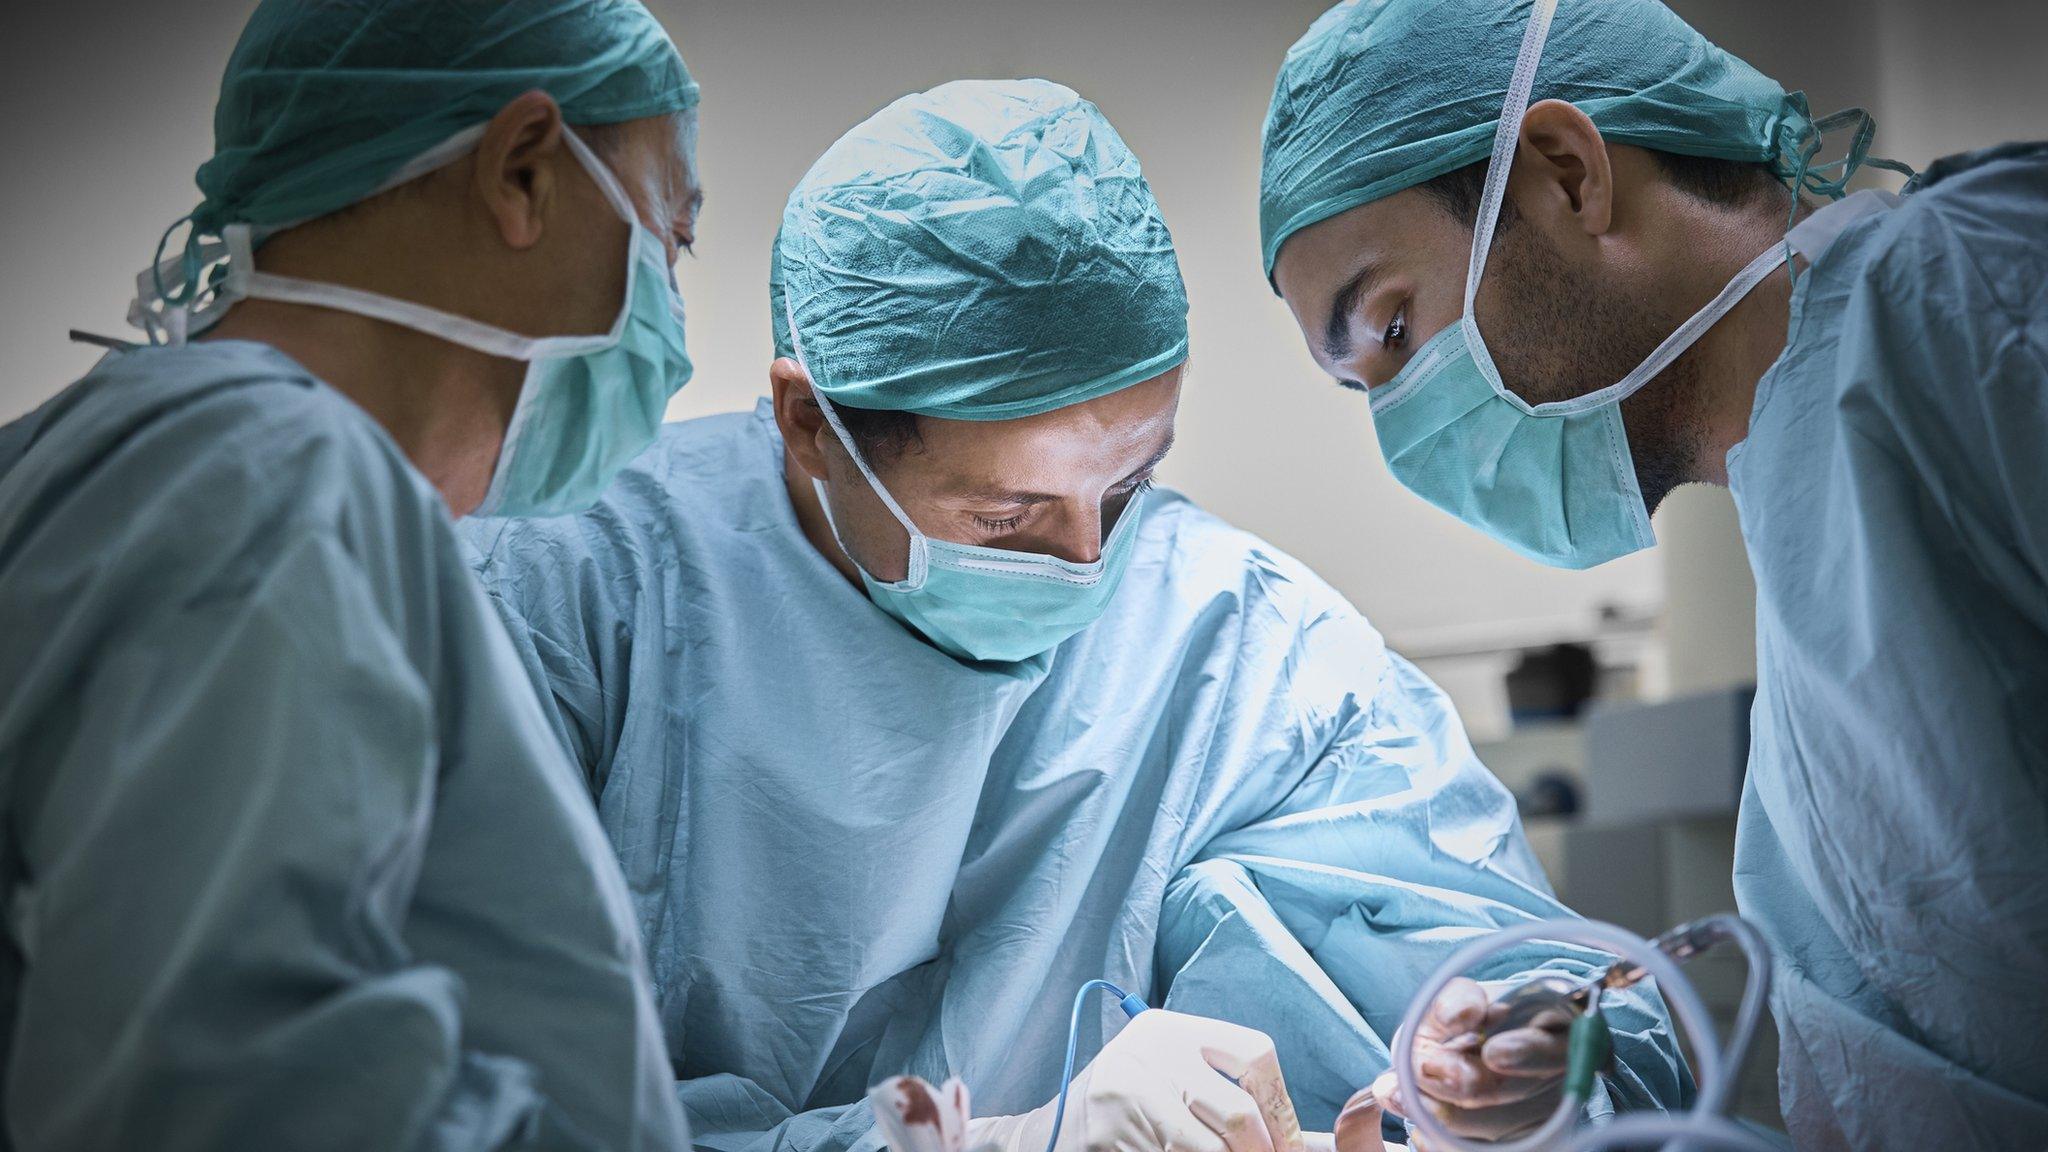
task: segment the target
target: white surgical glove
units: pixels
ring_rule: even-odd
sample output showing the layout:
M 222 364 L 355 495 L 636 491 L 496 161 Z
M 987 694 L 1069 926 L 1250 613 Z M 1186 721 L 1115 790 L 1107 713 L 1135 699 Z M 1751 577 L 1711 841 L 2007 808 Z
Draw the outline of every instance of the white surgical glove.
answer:
M 1271 1040 L 1262 1033 L 1231 1023 L 1156 1009 L 1141 1013 L 1121 1030 L 1072 1082 L 1056 1152 L 1287 1152 L 1285 1132 L 1272 1132 L 1254 1096 L 1234 1081 L 1256 1071 L 1278 1084 L 1278 1063 Z M 989 1144 L 1004 1152 L 1046 1152 L 1058 1099 L 1024 1115 L 979 1118 L 969 1121 L 966 1144 L 971 1148 Z

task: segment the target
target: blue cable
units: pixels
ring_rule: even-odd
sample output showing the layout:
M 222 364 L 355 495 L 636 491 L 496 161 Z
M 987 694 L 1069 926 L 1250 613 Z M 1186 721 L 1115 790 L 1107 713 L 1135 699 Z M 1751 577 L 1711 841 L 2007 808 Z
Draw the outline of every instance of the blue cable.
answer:
M 1069 1035 L 1052 1131 L 1045 1152 L 1054 1152 L 1063 1121 L 1065 1107 L 1073 1078 L 1078 1044 L 1078 1030 L 1087 994 L 1094 989 L 1100 988 L 1119 999 L 1119 1006 L 1128 1018 L 1134 1019 L 1149 1007 L 1144 1000 L 1119 988 L 1111 982 L 1100 979 L 1091 979 L 1083 984 L 1076 993 L 1070 1019 Z

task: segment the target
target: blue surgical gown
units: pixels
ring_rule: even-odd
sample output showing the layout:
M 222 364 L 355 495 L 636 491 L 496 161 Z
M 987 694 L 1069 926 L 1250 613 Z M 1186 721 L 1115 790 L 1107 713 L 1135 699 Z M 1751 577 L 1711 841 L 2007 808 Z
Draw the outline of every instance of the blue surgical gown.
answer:
M 686 1145 L 628 898 L 605 839 L 492 610 L 472 579 L 440 498 L 364 412 L 274 349 L 227 341 L 115 355 L 37 412 L 0 431 L 0 960 L 0 1149 L 663 1149 Z
M 2048 144 L 1939 163 L 1924 190 L 1843 232 L 1798 281 L 1785 353 L 1759 384 L 1748 439 L 1728 455 L 1729 475 L 1757 583 L 1759 681 L 1737 852 L 1737 898 L 1776 946 L 1781 1091 L 1788 1124 L 1800 1149 L 2036 1149 L 2048 1140 Z
M 722 1149 L 873 1147 L 864 1088 L 891 1073 L 965 1077 L 978 1115 L 1028 1111 L 1056 1093 L 1071 1000 L 1082 981 L 1103 976 L 1169 1007 L 1239 1021 L 1272 1034 L 1304 1123 L 1327 1130 L 1344 1098 L 1387 1066 L 1385 1043 L 1420 981 L 1458 945 L 1497 926 L 1564 914 L 1526 847 L 1509 793 L 1479 764 L 1448 701 L 1335 592 L 1294 560 L 1163 490 L 1150 496 L 1131 565 L 1105 617 L 1038 662 L 967 666 L 924 643 L 870 603 L 801 534 L 785 489 L 782 444 L 766 402 L 757 411 L 673 424 L 588 515 L 545 521 L 465 523 L 481 573 L 549 701 L 560 735 L 585 769 L 636 901 L 683 1100 L 700 1146 Z M 1677 1104 L 1689 1089 L 1656 1001 L 1632 998 L 1614 1012 L 1622 1061 L 1609 1086 L 1629 1105 Z M 1586 970 L 1591 952 L 1561 946 L 1513 951 L 1480 976 Z M 1097 1049 L 1114 1006 L 1086 1015 L 1082 1057 Z

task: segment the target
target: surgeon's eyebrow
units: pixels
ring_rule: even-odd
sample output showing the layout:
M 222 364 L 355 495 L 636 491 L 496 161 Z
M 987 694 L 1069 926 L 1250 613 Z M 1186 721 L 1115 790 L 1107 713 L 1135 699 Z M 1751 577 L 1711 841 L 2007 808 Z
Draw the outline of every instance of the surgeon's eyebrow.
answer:
M 1004 505 L 1027 507 L 1056 502 L 1066 498 L 1056 494 L 989 487 L 964 487 L 949 494 L 955 498 Z M 1173 433 L 1169 435 L 1165 443 L 1146 461 L 1126 474 L 1124 478 L 1112 487 L 1112 491 L 1126 490 L 1148 478 L 1170 452 L 1175 442 Z
M 1332 297 L 1322 339 L 1322 349 L 1327 359 L 1334 363 L 1342 363 L 1352 358 L 1353 342 L 1351 337 L 1352 317 L 1359 299 L 1368 289 L 1375 287 L 1385 273 L 1378 262 L 1368 262 L 1357 270 Z
M 1116 487 L 1121 488 L 1129 488 L 1149 478 L 1174 447 L 1176 432 L 1169 432 L 1167 439 L 1157 451 L 1141 465 L 1126 474 Z

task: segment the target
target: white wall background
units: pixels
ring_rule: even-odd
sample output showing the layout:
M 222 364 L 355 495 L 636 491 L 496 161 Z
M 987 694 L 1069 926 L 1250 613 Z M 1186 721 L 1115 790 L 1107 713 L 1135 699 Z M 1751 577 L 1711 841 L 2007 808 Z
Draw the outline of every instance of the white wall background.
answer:
M 1324 0 L 653 0 L 705 88 L 701 158 L 709 194 L 697 262 L 682 269 L 700 375 L 671 408 L 672 418 L 743 407 L 763 390 L 770 349 L 764 289 L 767 251 L 785 194 L 811 160 L 844 129 L 898 94 L 959 77 L 1042 75 L 1072 85 L 1101 105 L 1140 156 L 1176 236 L 1193 304 L 1194 364 L 1168 481 L 1302 557 L 1357 600 L 1398 643 L 1580 630 L 1603 602 L 1655 609 L 1664 599 L 1666 561 L 1651 553 L 1578 575 L 1531 566 L 1423 505 L 1390 480 L 1378 460 L 1364 402 L 1319 375 L 1258 269 L 1256 222 L 1257 137 L 1275 67 Z M 249 0 L 68 0 L 60 4 L 8 4 L 0 18 L 0 92 L 7 172 L 0 184 L 0 348 L 0 421 L 29 410 L 84 370 L 94 355 L 64 340 L 72 325 L 118 334 L 133 274 L 145 264 L 161 229 L 195 203 L 190 172 L 209 153 L 212 95 Z M 1813 97 L 1817 109 L 1862 102 L 1881 116 L 1880 150 L 1911 161 L 2003 138 L 2048 135 L 2048 86 L 2041 73 L 2048 5 L 2037 0 L 1677 0 L 1675 6 L 1712 38 Z M 1694 593 L 1746 613 L 1747 575 L 1723 495 L 1688 492 L 1664 515 L 1663 533 L 1690 541 L 1673 573 L 1673 597 L 1689 604 Z M 1722 668 L 1750 660 L 1746 628 L 1715 625 L 1694 632 L 1725 640 Z

